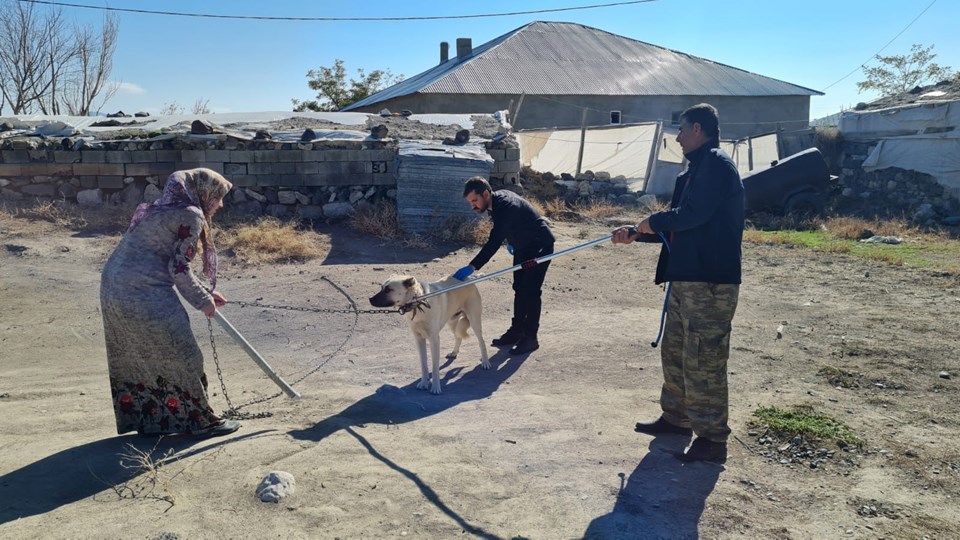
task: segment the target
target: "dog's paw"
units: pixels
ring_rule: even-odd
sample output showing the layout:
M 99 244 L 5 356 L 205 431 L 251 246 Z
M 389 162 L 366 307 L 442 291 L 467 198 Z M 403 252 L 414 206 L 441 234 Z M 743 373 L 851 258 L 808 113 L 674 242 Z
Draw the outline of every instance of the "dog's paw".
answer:
M 481 363 L 481 367 L 486 370 L 488 370 L 492 368 L 492 366 L 489 360 L 483 360 Z
M 421 390 L 425 390 L 430 387 L 430 385 L 429 381 L 425 379 L 421 379 L 418 383 L 416 387 Z
M 440 383 L 439 385 L 439 382 L 431 386 L 433 387 L 430 390 L 432 394 L 437 395 L 441 394 L 442 393 Z
M 458 354 L 459 353 L 453 352 L 449 353 L 448 353 L 445 358 L 449 360 L 453 360 L 457 358 Z

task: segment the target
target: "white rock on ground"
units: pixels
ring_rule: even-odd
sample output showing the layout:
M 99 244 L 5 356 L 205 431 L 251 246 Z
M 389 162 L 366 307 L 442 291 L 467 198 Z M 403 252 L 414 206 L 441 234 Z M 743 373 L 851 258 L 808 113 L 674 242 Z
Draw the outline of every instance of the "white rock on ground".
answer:
M 295 491 L 295 479 L 293 475 L 287 472 L 281 471 L 272 471 L 261 481 L 257 488 L 256 493 L 262 502 L 271 502 L 276 503 L 286 497 L 293 495 Z

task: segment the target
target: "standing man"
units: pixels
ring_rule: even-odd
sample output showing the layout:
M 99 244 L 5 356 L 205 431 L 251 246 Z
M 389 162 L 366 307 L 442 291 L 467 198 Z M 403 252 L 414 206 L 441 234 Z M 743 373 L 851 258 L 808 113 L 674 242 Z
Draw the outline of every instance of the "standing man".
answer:
M 488 212 L 491 216 L 493 226 L 488 241 L 468 265 L 456 271 L 452 276 L 462 281 L 486 264 L 503 242 L 507 241 L 507 249 L 513 256 L 514 265 L 552 253 L 555 239 L 547 222 L 525 199 L 508 190 L 492 191 L 490 184 L 481 176 L 469 178 L 464 186 L 463 195 L 476 213 Z M 537 336 L 542 306 L 541 289 L 550 260 L 532 267 L 518 270 L 513 273 L 514 314 L 510 328 L 500 337 L 492 341 L 494 347 L 514 346 L 510 349 L 511 356 L 529 353 L 539 348 Z
M 676 455 L 682 461 L 725 462 L 729 435 L 727 366 L 732 321 L 736 309 L 741 278 L 741 244 L 744 225 L 744 192 L 735 164 L 719 147 L 719 122 L 717 110 L 709 104 L 698 104 L 681 113 L 678 139 L 689 166 L 676 180 L 670 210 L 649 215 L 635 227 L 621 227 L 613 231 L 613 243 L 628 243 L 636 241 L 663 242 L 654 283 L 670 282 L 661 354 L 664 380 L 660 400 L 663 415 L 654 422 L 636 424 L 636 432 L 656 435 L 667 433 L 697 436 L 686 452 Z

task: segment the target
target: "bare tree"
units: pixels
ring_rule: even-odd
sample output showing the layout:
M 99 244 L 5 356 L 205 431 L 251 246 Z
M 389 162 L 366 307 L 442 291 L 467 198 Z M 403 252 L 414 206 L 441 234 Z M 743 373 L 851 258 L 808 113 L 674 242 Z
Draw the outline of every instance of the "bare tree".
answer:
M 192 110 L 192 114 L 208 114 L 212 112 L 209 108 L 209 99 L 205 100 L 201 97 L 195 101 Z
M 14 114 L 31 113 L 37 106 L 37 102 L 47 87 L 40 81 L 48 71 L 49 56 L 45 49 L 44 21 L 36 11 L 35 4 L 7 1 L 0 11 L 0 86 L 5 100 L 10 106 Z
M 60 114 L 64 109 L 71 114 L 85 115 L 90 113 L 94 102 L 100 97 L 101 105 L 116 92 L 117 87 L 109 83 L 113 55 L 117 44 L 118 26 L 115 18 L 108 14 L 99 33 L 91 28 L 68 27 L 60 8 L 42 8 L 32 2 L 18 2 L 14 0 L 0 0 L 0 102 L 0 112 L 8 106 L 14 114 L 27 114 L 37 112 L 48 114 Z
M 99 111 L 105 102 L 115 95 L 118 89 L 117 85 L 109 84 L 109 79 L 112 69 L 112 60 L 117 45 L 118 31 L 117 19 L 111 14 L 105 16 L 99 35 L 93 27 L 77 27 L 75 31 L 75 69 L 69 82 L 70 93 L 63 101 L 71 115 L 89 115 L 94 108 L 95 101 L 100 97 L 100 104 L 95 110 Z
M 161 109 L 159 115 L 181 115 L 185 113 L 185 108 L 181 106 L 175 101 L 168 103 L 164 103 L 164 105 Z

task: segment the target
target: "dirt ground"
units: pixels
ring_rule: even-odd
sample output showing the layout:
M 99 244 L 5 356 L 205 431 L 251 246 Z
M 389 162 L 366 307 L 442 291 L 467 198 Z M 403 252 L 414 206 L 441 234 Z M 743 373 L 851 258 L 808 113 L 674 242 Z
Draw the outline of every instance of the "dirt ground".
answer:
M 744 247 L 744 276 L 729 365 L 732 437 L 726 465 L 683 464 L 671 456 L 688 442 L 674 435 L 655 438 L 633 432 L 634 422 L 656 418 L 661 377 L 658 350 L 652 348 L 664 292 L 651 283 L 657 247 L 603 245 L 556 259 L 547 275 L 541 349 L 526 357 L 492 356 L 495 371 L 480 370 L 477 341 L 467 339 L 458 359 L 442 364 L 443 395 L 435 396 L 415 388 L 420 369 L 407 326 L 398 314 L 328 313 L 228 306 L 222 312 L 304 397 L 295 401 L 280 397 L 245 406 L 244 411 L 273 413 L 269 418 L 248 419 L 234 436 L 197 442 L 177 436 L 154 441 L 114 432 L 98 298 L 99 271 L 119 236 L 7 218 L 0 226 L 0 538 L 536 538 L 960 538 L 960 421 L 957 417 L 960 331 L 960 282 L 957 277 L 805 250 L 753 245 Z M 220 290 L 230 299 L 323 309 L 348 309 L 349 301 L 331 282 L 365 309 L 381 281 L 394 272 L 434 280 L 465 264 L 477 249 L 407 250 L 338 226 L 329 226 L 330 254 L 310 263 L 252 267 L 223 263 Z M 861 448 L 777 439 L 752 424 L 757 407 L 805 405 L 848 424 L 865 442 Z M 231 402 L 236 406 L 273 395 L 277 389 L 219 328 L 213 327 L 219 362 Z M 511 303 L 509 279 L 497 278 L 480 284 L 487 342 L 507 328 Z M 254 489 L 274 469 L 294 474 L 297 493 L 277 504 L 259 502 Z M 558 251 L 607 234 L 610 224 L 557 224 Z M 193 311 L 196 334 L 204 350 L 215 408 L 227 408 L 217 380 L 206 319 Z M 496 270 L 510 264 L 502 250 L 484 270 Z M 132 465 L 137 450 L 148 457 Z

